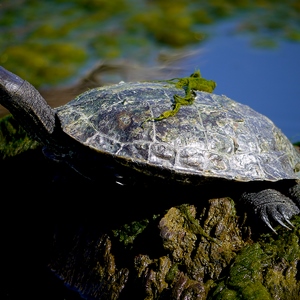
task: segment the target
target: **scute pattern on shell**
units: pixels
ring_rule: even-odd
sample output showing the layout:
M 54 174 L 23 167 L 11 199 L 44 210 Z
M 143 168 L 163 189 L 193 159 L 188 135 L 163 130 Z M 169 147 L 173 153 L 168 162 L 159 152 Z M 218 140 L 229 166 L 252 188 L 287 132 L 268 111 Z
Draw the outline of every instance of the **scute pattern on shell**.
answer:
M 213 177 L 245 181 L 259 180 L 276 181 L 282 179 L 295 179 L 300 178 L 300 174 L 293 171 L 295 165 L 300 162 L 300 156 L 286 137 L 269 119 L 245 105 L 236 102 L 225 96 L 221 96 L 204 92 L 196 92 L 195 104 L 188 106 L 182 106 L 176 116 L 155 122 L 145 120 L 158 116 L 163 112 L 171 108 L 174 93 L 184 97 L 184 91 L 166 83 L 147 83 L 122 83 L 112 86 L 93 89 L 82 94 L 66 105 L 56 109 L 64 131 L 75 139 L 99 152 L 104 152 L 134 164 L 141 172 L 145 166 L 159 166 L 172 172 L 205 177 Z

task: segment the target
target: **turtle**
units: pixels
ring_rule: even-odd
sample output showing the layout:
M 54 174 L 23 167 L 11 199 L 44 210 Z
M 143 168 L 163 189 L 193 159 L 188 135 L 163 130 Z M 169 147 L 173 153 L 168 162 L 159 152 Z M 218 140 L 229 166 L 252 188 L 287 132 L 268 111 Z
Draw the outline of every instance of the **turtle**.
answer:
M 261 183 L 258 190 L 244 191 L 239 198 L 241 202 L 251 206 L 256 214 L 269 228 L 276 232 L 271 223 L 278 223 L 289 229 L 293 226 L 290 220 L 292 216 L 299 214 L 300 194 L 300 156 L 286 136 L 282 132 L 270 119 L 247 106 L 235 101 L 224 95 L 217 95 L 210 90 L 202 91 L 192 86 L 175 86 L 172 81 L 152 81 L 122 82 L 108 86 L 90 89 L 63 106 L 51 108 L 43 97 L 30 83 L 0 66 L 0 103 L 8 109 L 24 128 L 28 134 L 42 144 L 44 154 L 51 159 L 66 163 L 84 177 L 93 180 L 87 166 L 97 161 L 95 172 L 101 174 L 110 173 L 116 182 L 123 184 L 122 179 L 144 176 L 191 187 L 201 186 L 212 182 L 217 186 L 219 182 L 228 182 Z M 188 99 L 193 99 L 185 105 L 174 104 L 174 99 Z M 288 183 L 288 188 L 283 191 L 280 186 L 282 182 Z

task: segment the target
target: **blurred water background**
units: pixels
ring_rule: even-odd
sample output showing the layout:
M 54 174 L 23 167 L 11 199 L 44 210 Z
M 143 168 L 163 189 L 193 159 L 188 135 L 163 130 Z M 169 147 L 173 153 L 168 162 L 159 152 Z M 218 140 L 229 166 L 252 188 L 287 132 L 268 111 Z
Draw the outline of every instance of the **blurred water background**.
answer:
M 105 0 L 79 1 L 53 0 L 49 1 L 19 0 L 11 1 L 1 0 L 0 5 L 0 64 L 35 85 L 42 93 L 51 106 L 61 105 L 88 88 L 121 81 L 145 80 L 188 76 L 199 68 L 203 77 L 217 81 L 215 93 L 224 94 L 233 99 L 248 105 L 269 117 L 293 142 L 300 141 L 300 120 L 299 116 L 300 98 L 300 0 L 277 1 L 273 0 L 216 0 L 212 1 L 190 0 Z M 8 112 L 1 108 L 0 117 Z
M 163 79 L 188 76 L 199 68 L 203 77 L 217 81 L 216 92 L 248 105 L 269 117 L 294 142 L 300 141 L 300 0 L 128 0 L 0 0 L 0 64 L 33 84 L 53 107 L 61 105 L 85 90 L 97 86 L 124 81 Z M 57 182 L 49 187 L 47 183 L 57 180 L 52 178 L 52 170 L 48 171 L 49 166 L 35 157 L 38 163 L 34 164 L 24 156 L 22 160 L 3 160 L 1 166 L 2 175 L 1 184 L 2 210 L 6 217 L 2 219 L 2 261 L 1 268 L 4 278 L 0 292 L 0 299 L 22 299 L 26 294 L 32 299 L 81 299 L 73 290 L 66 291 L 61 281 L 57 281 L 45 266 L 49 263 L 48 258 L 53 246 L 53 228 L 72 228 L 86 218 L 93 219 L 105 202 L 106 193 L 99 189 L 101 198 L 87 197 L 85 186 Z M 118 213 L 107 210 L 107 216 L 117 218 Z M 0 106 L 0 118 L 9 112 Z M 72 236 L 67 229 L 66 242 Z M 74 201 L 75 197 L 84 201 Z

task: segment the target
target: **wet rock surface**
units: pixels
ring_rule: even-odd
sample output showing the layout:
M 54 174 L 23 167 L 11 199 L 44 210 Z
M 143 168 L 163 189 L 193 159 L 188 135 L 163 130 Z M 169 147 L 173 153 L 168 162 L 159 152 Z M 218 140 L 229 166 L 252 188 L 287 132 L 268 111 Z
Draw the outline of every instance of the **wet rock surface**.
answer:
M 151 285 L 152 289 L 146 289 L 146 299 L 156 299 L 158 294 L 162 294 L 167 299 L 206 299 L 214 279 L 218 279 L 222 271 L 230 262 L 235 257 L 236 253 L 241 247 L 243 243 L 240 232 L 236 230 L 236 227 L 230 225 L 229 220 L 236 224 L 233 206 L 229 198 L 225 198 L 209 200 L 209 207 L 204 224 L 203 229 L 200 224 L 202 218 L 196 219 L 196 206 L 184 204 L 180 206 L 170 208 L 166 214 L 159 222 L 160 235 L 162 239 L 163 248 L 167 251 L 167 255 L 162 257 L 151 260 L 149 256 L 145 255 L 140 255 L 136 260 L 135 266 L 138 270 L 138 277 L 143 278 L 144 284 L 147 288 Z M 216 210 L 219 210 L 219 216 L 225 216 L 218 219 Z M 215 232 L 209 236 L 208 231 Z
M 134 230 L 128 236 L 131 242 L 127 244 L 117 235 L 108 230 L 108 234 L 85 227 L 76 232 L 66 231 L 57 233 L 49 266 L 67 285 L 76 289 L 84 298 L 93 299 L 252 299 L 298 299 L 299 295 L 299 218 L 296 218 L 296 226 L 292 232 L 279 228 L 279 235 L 264 234 L 254 241 L 248 236 L 244 237 L 236 214 L 234 202 L 229 198 L 218 198 L 209 200 L 206 208 L 198 213 L 195 205 L 184 204 L 170 208 L 153 220 L 149 220 L 146 227 L 141 226 L 141 231 Z M 137 226 L 135 221 L 127 226 Z

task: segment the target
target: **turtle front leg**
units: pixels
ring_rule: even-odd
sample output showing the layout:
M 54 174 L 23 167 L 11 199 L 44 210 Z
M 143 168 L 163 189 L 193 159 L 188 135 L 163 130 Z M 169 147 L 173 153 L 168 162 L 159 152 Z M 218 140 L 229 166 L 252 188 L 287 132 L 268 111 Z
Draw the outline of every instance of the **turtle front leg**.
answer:
M 300 211 L 296 204 L 289 198 L 285 196 L 276 190 L 272 189 L 266 189 L 256 193 L 243 193 L 241 199 L 245 203 L 249 205 L 254 208 L 255 212 L 272 231 L 276 232 L 272 226 L 269 219 L 270 216 L 276 221 L 284 227 L 290 229 L 286 224 L 286 223 L 293 227 L 292 223 L 289 221 L 292 216 L 300 213 Z M 299 192 L 299 186 L 298 189 Z

